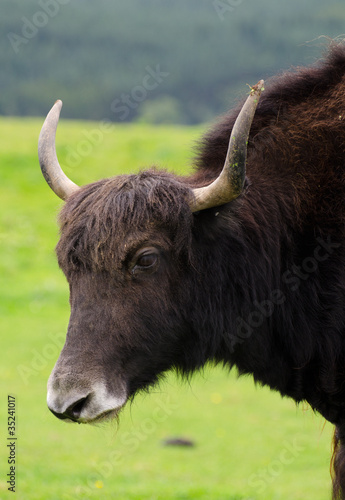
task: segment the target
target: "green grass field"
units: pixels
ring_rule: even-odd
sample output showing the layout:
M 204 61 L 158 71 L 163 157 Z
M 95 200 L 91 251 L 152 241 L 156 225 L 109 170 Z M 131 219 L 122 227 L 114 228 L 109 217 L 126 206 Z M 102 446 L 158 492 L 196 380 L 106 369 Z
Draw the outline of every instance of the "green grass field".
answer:
M 330 459 L 332 427 L 309 409 L 300 407 L 265 388 L 255 387 L 251 378 L 236 380 L 236 374 L 209 367 L 189 384 L 177 380 L 172 373 L 151 395 L 141 395 L 122 412 L 119 428 L 115 423 L 97 427 L 67 425 L 52 416 L 46 406 L 46 381 L 62 347 L 69 315 L 68 286 L 56 263 L 54 249 L 58 236 L 56 217 L 61 203 L 47 186 L 40 173 L 36 150 L 37 141 L 42 119 L 20 120 L 0 118 L 0 171 L 1 175 L 0 248 L 0 293 L 1 355 L 0 378 L 0 499 L 37 500 L 103 499 L 132 500 L 279 500 L 324 500 L 330 497 L 329 463 Z M 202 129 L 169 127 L 151 128 L 137 125 L 117 126 L 102 132 L 99 123 L 62 122 L 58 131 L 58 156 L 68 175 L 79 184 L 157 164 L 180 172 L 187 171 L 193 143 Z M 7 394 L 16 395 L 16 461 L 16 494 L 7 491 L 8 456 L 7 439 Z M 161 442 L 168 437 L 185 437 L 196 442 L 192 448 L 163 447 Z

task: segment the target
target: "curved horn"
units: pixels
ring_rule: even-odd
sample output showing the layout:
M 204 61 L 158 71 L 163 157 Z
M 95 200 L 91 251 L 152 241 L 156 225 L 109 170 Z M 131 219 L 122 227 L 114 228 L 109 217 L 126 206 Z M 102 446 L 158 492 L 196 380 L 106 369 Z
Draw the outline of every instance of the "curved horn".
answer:
M 74 192 L 80 188 L 65 175 L 60 166 L 57 158 L 55 144 L 55 137 L 61 109 L 62 107 L 62 100 L 57 100 L 47 116 L 41 130 L 38 143 L 38 153 L 41 170 L 46 181 L 50 187 L 61 199 L 65 200 Z
M 264 81 L 262 80 L 252 87 L 250 93 L 237 118 L 231 133 L 227 154 L 223 168 L 219 176 L 208 186 L 193 189 L 194 198 L 190 203 L 191 211 L 194 212 L 222 205 L 231 201 L 239 196 L 242 191 L 245 179 L 246 167 L 247 145 L 250 130 L 259 98 L 263 90 Z

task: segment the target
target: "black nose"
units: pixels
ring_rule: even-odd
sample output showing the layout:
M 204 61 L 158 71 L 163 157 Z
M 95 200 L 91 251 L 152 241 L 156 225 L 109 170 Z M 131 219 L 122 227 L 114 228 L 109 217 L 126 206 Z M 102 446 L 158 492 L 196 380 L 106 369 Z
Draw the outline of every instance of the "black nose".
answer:
M 84 406 L 85 405 L 88 398 L 88 396 L 86 396 L 76 401 L 69 406 L 65 411 L 66 412 L 60 413 L 56 412 L 50 408 L 49 408 L 52 413 L 58 418 L 62 420 L 69 419 L 73 421 L 77 422 L 80 416 Z

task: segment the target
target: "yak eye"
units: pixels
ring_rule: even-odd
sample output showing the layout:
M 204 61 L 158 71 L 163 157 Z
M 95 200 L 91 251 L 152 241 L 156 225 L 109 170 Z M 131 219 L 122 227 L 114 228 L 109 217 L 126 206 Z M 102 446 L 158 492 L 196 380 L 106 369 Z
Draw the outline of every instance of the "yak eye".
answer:
M 156 263 L 157 259 L 157 255 L 155 254 L 147 254 L 139 257 L 137 261 L 137 266 L 144 267 L 150 267 L 154 265 Z
M 132 273 L 134 274 L 138 272 L 152 271 L 155 268 L 159 258 L 159 253 L 157 249 L 153 248 L 146 248 L 146 249 L 139 251 L 135 256 L 132 262 Z

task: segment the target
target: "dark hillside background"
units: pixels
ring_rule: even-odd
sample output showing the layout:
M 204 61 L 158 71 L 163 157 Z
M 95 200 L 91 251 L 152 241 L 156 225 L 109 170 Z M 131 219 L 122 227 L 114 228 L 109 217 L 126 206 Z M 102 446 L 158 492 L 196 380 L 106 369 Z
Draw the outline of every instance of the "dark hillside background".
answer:
M 0 36 L 0 115 L 44 115 L 57 97 L 64 101 L 64 117 L 100 120 L 127 121 L 138 120 L 154 123 L 172 122 L 189 124 L 207 121 L 232 106 L 232 101 L 244 95 L 246 83 L 252 84 L 292 65 L 310 64 L 324 51 L 328 38 L 340 37 L 345 31 L 345 9 L 342 1 L 328 1 L 320 0 L 279 2 L 273 0 L 13 0 L 1 0 Z

